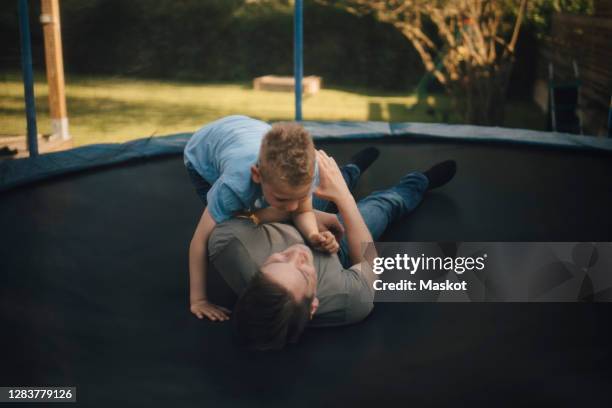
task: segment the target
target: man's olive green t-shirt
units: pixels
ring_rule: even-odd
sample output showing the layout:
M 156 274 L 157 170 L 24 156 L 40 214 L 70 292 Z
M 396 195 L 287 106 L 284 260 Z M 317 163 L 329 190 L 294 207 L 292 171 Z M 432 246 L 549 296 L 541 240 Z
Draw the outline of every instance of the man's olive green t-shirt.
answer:
M 303 238 L 294 226 L 282 223 L 254 224 L 249 218 L 235 218 L 216 225 L 208 241 L 209 259 L 213 270 L 220 274 L 233 291 L 239 296 L 243 291 L 252 277 L 256 274 L 259 268 L 272 253 L 279 252 L 296 243 L 304 244 Z M 371 311 L 373 307 L 374 291 L 359 267 L 347 269 L 343 268 L 337 255 L 326 254 L 313 250 L 315 268 L 318 276 L 317 296 L 320 303 L 310 326 L 333 326 L 354 323 L 364 319 Z

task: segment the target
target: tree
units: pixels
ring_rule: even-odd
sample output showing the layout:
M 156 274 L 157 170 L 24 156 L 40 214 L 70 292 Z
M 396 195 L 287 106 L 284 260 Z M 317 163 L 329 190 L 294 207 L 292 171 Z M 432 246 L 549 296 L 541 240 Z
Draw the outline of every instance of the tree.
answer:
M 453 98 L 467 123 L 483 125 L 497 125 L 502 124 L 506 92 L 513 63 L 518 36 L 528 0 L 513 1 L 509 0 L 317 0 L 318 2 L 343 8 L 357 15 L 372 14 L 379 20 L 393 25 L 410 41 L 418 53 L 427 72 L 436 78 Z M 436 27 L 431 31 L 430 26 Z

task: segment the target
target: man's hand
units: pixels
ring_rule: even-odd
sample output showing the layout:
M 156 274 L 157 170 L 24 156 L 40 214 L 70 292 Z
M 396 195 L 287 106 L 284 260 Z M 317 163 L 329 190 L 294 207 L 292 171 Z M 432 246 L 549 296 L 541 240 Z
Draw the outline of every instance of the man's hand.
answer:
M 323 150 L 317 150 L 317 160 L 319 167 L 319 176 L 320 182 L 318 187 L 314 192 L 317 196 L 327 200 L 332 201 L 337 204 L 339 200 L 351 195 L 350 191 L 342 175 L 338 166 L 333 158 L 328 156 Z
M 215 305 L 205 300 L 197 301 L 191 303 L 190 309 L 192 313 L 196 315 L 199 319 L 203 319 L 205 317 L 213 321 L 224 321 L 229 320 L 229 314 L 231 314 L 230 310 L 221 306 Z
M 323 231 L 318 233 L 312 234 L 307 238 L 311 246 L 318 250 L 323 252 L 334 253 L 338 252 L 339 248 L 338 242 L 334 236 L 330 231 Z
M 328 213 L 321 211 L 316 210 L 314 211 L 317 222 L 317 226 L 319 231 L 329 231 L 333 233 L 335 237 L 336 241 L 340 242 L 344 235 L 344 228 L 338 218 L 335 214 Z

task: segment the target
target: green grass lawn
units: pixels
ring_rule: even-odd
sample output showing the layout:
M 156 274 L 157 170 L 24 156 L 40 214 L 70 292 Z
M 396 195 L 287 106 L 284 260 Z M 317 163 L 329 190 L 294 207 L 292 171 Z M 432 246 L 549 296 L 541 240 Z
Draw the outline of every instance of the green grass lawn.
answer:
M 70 129 L 75 145 L 124 141 L 143 137 L 193 131 L 208 122 L 230 114 L 243 114 L 269 121 L 293 119 L 293 93 L 258 91 L 252 90 L 249 83 L 212 84 L 102 77 L 89 78 L 72 76 L 67 78 L 66 90 Z M 330 88 L 321 90 L 317 95 L 306 97 L 303 103 L 304 120 L 347 120 L 364 121 L 368 120 L 460 123 L 460 118 L 450 113 L 449 99 L 443 95 L 433 95 L 418 105 L 416 95 L 408 93 L 387 93 L 365 89 Z M 0 135 L 24 135 L 26 129 L 23 96 L 23 85 L 18 74 L 0 74 Z M 513 103 L 508 106 L 505 126 L 512 127 L 542 129 L 545 120 L 530 103 Z M 36 102 L 39 133 L 49 133 L 48 92 L 44 75 L 37 74 L 35 86 Z

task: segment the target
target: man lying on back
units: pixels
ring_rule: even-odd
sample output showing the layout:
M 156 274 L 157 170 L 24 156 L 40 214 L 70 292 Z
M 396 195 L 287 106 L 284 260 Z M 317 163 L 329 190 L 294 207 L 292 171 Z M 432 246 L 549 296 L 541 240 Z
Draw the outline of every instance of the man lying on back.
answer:
M 375 274 L 362 265 L 368 265 L 376 255 L 374 249 L 364 254 L 362 244 L 378 239 L 390 223 L 402 217 L 416 207 L 427 190 L 441 186 L 455 175 L 455 161 L 447 161 L 434 166 L 426 172 L 413 172 L 402 177 L 399 183 L 390 189 L 374 192 L 357 204 L 349 190 L 357 181 L 355 174 L 340 170 L 333 159 L 320 150 L 317 158 L 320 168 L 320 184 L 315 194 L 335 204 L 345 229 L 338 254 L 329 254 L 310 250 L 295 227 L 284 223 L 255 224 L 251 219 L 232 219 L 219 224 L 213 232 L 209 242 L 209 258 L 212 269 L 218 273 L 239 297 L 232 314 L 238 336 L 250 348 L 261 350 L 278 349 L 289 343 L 296 342 L 306 326 L 333 326 L 349 324 L 363 320 L 373 310 Z

